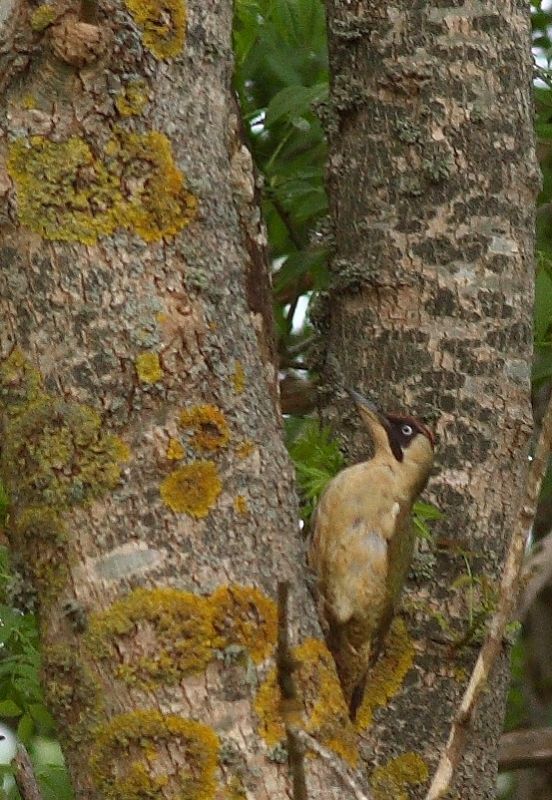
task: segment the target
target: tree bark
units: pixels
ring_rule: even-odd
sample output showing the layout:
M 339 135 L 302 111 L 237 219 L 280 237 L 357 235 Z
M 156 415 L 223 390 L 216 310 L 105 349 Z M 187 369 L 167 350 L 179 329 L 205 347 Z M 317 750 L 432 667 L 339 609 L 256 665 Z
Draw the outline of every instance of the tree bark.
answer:
M 429 774 L 446 742 L 450 724 L 474 662 L 486 617 L 492 612 L 504 554 L 525 477 L 531 423 L 529 381 L 532 334 L 533 215 L 538 176 L 533 146 L 529 10 L 522 2 L 444 3 L 328 1 L 332 82 L 329 121 L 329 191 L 336 245 L 330 292 L 313 314 L 318 327 L 328 334 L 320 365 L 329 383 L 350 385 L 376 397 L 385 408 L 406 410 L 435 421 L 438 434 L 437 466 L 428 493 L 446 516 L 437 526 L 437 546 L 414 568 L 403 605 L 416 656 L 406 679 L 401 680 L 392 700 L 363 731 L 363 758 L 376 765 L 393 758 L 412 759 L 420 775 Z M 459 763 L 452 796 L 487 798 L 495 797 L 496 755 L 508 678 L 506 646 L 470 729 L 468 750 Z M 359 458 L 367 445 L 345 413 L 338 424 L 352 456 Z M 423 780 L 412 789 L 413 797 L 424 796 Z
M 45 689 L 57 721 L 76 791 L 79 798 L 271 798 L 288 796 L 289 783 L 273 658 L 277 631 L 276 589 L 278 580 L 290 581 L 290 624 L 304 727 L 326 747 L 355 760 L 353 736 L 330 657 L 320 640 L 305 582 L 292 473 L 282 439 L 272 338 L 268 269 L 249 153 L 242 144 L 232 89 L 231 2 L 134 0 L 37 4 L 19 0 L 0 12 L 4 93 L 0 126 L 0 301 L 3 323 L 0 331 L 1 477 L 11 499 L 8 527 L 14 562 L 24 581 L 19 603 L 38 606 L 43 644 Z M 330 764 L 308 759 L 309 798 L 343 796 Z

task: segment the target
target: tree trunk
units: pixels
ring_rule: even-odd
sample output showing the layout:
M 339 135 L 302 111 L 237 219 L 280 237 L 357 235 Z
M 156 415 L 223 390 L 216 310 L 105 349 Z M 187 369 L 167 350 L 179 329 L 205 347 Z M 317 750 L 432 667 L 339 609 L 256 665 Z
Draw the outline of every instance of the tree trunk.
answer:
M 538 177 L 533 149 L 529 8 L 522 2 L 426 3 L 328 0 L 330 56 L 332 70 L 329 189 L 336 244 L 332 284 L 327 299 L 314 310 L 315 322 L 328 336 L 321 366 L 329 383 L 346 383 L 376 397 L 385 408 L 406 410 L 435 421 L 438 434 L 437 466 L 428 494 L 446 515 L 437 528 L 437 545 L 414 568 L 403 605 L 416 656 L 407 678 L 398 680 L 391 700 L 373 723 L 366 714 L 362 754 L 376 765 L 397 756 L 417 767 L 401 774 L 403 782 L 429 774 L 446 742 L 450 724 L 474 662 L 485 621 L 495 601 L 502 560 L 525 476 L 530 430 L 529 375 L 532 335 L 533 213 Z M 508 674 L 508 653 L 504 651 L 470 730 L 468 750 L 458 768 L 453 797 L 495 797 L 495 749 L 501 729 Z M 353 456 L 362 454 L 365 442 L 346 416 L 339 426 Z M 413 789 L 413 796 L 423 796 L 422 784 Z
M 292 473 L 281 435 L 272 339 L 268 270 L 249 154 L 242 144 L 231 84 L 231 3 L 138 0 L 36 4 L 17 0 L 0 11 L 0 71 L 3 81 L 0 151 L 1 272 L 0 389 L 3 432 L 0 476 L 10 495 L 9 536 L 24 589 L 21 604 L 38 605 L 43 645 L 45 689 L 55 715 L 78 798 L 273 798 L 287 796 L 289 781 L 273 660 L 277 629 L 276 592 L 278 580 L 290 580 L 292 591 L 291 629 L 298 642 L 296 678 L 306 707 L 305 727 L 325 746 L 355 759 L 353 736 L 329 655 L 318 639 L 313 607 L 305 588 Z M 341 797 L 342 788 L 324 759 L 308 769 L 309 797 Z

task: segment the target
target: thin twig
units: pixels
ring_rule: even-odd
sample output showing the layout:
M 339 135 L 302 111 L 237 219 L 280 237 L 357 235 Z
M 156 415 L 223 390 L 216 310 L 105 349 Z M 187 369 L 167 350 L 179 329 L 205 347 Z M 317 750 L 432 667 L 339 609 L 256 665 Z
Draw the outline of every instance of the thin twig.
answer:
M 314 738 L 304 731 L 296 731 L 296 735 L 306 749 L 308 749 L 315 753 L 328 764 L 352 794 L 355 800 L 373 800 L 373 798 L 361 789 L 351 772 L 340 759 L 324 747 Z
M 29 755 L 25 747 L 22 743 L 18 743 L 15 757 L 11 760 L 14 767 L 14 779 L 20 794 L 23 800 L 44 800 L 39 787 Z
M 281 711 L 285 726 L 287 742 L 288 764 L 293 782 L 293 800 L 308 800 L 304 763 L 305 754 L 303 746 L 298 737 L 294 719 L 297 715 L 298 697 L 293 675 L 297 665 L 291 653 L 289 642 L 288 613 L 289 581 L 278 582 L 278 630 L 276 660 L 277 677 L 281 698 Z
M 453 720 L 448 741 L 442 754 L 425 800 L 437 800 L 445 795 L 451 786 L 454 772 L 464 752 L 468 733 L 478 699 L 487 682 L 492 667 L 501 650 L 505 631 L 512 618 L 516 604 L 527 533 L 530 529 L 534 518 L 541 485 L 548 463 L 552 440 L 552 402 L 549 402 L 542 426 L 534 458 L 531 463 L 526 484 L 505 562 L 497 608 L 489 623 L 487 635 L 480 651 L 462 700 Z

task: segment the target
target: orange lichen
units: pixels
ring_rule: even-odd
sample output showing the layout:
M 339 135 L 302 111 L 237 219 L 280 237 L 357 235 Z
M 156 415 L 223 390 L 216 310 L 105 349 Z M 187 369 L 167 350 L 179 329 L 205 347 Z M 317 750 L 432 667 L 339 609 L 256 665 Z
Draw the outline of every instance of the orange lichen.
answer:
M 243 516 L 249 513 L 249 506 L 246 498 L 242 495 L 237 495 L 234 499 L 234 509 L 236 513 Z
M 185 452 L 183 447 L 180 441 L 176 439 L 172 438 L 169 441 L 166 455 L 167 459 L 172 460 L 180 460 L 184 458 Z
M 183 800 L 214 800 L 217 786 L 215 777 L 217 766 L 219 747 L 218 738 L 212 728 L 193 720 L 173 715 L 165 715 L 156 710 L 138 710 L 119 715 L 96 729 L 89 763 L 93 780 L 101 796 L 107 800 L 141 800 L 168 797 L 174 797 Z
M 137 24 L 143 28 L 143 40 L 146 47 L 159 59 L 166 59 L 178 55 L 182 50 L 184 42 L 186 26 L 186 8 L 183 0 L 141 0 L 125 0 L 126 5 Z
M 254 662 L 259 663 L 269 656 L 275 646 L 277 629 L 277 610 L 274 602 L 255 587 L 234 585 L 221 587 L 210 596 L 214 611 L 213 627 L 223 643 L 223 647 L 236 644 L 247 648 Z
M 253 442 L 249 440 L 245 440 L 239 444 L 236 448 L 236 453 L 240 459 L 245 459 L 249 457 L 255 450 L 255 446 Z
M 299 666 L 294 673 L 303 711 L 304 719 L 303 725 L 305 730 L 352 765 L 356 764 L 358 760 L 355 731 L 350 721 L 347 708 L 335 669 L 333 658 L 323 642 L 316 639 L 308 639 L 301 645 L 293 649 L 293 657 Z M 281 696 L 277 685 L 276 670 L 273 669 L 259 689 L 255 702 L 255 709 L 259 719 L 260 734 L 270 746 L 274 746 L 285 737 L 285 732 L 282 717 Z
M 372 723 L 375 709 L 386 705 L 389 700 L 400 690 L 406 675 L 411 668 L 414 661 L 415 652 L 405 624 L 401 617 L 396 617 L 393 622 L 386 638 L 383 653 L 371 670 L 368 676 L 364 697 L 357 714 L 356 724 L 359 731 L 368 728 Z
M 180 413 L 179 422 L 183 428 L 194 431 L 191 441 L 192 446 L 201 451 L 214 451 L 226 447 L 229 439 L 229 429 L 225 416 L 216 406 L 209 404 L 204 404 L 185 409 Z
M 161 496 L 166 505 L 176 512 L 185 513 L 197 519 L 206 517 L 210 510 L 215 504 L 222 490 L 222 485 L 216 465 L 209 461 L 196 461 L 179 468 L 172 472 L 162 483 L 160 489 Z
M 409 796 L 406 787 L 426 782 L 429 774 L 427 765 L 419 755 L 413 752 L 407 752 L 395 758 L 391 759 L 384 764 L 375 768 L 370 779 L 374 800 L 408 800 Z
M 213 648 L 220 646 L 220 640 L 213 627 L 213 607 L 209 599 L 182 590 L 166 587 L 153 589 L 137 589 L 114 603 L 106 610 L 90 617 L 87 641 L 90 651 L 103 660 L 115 665 L 114 675 L 126 683 L 148 688 L 157 683 L 173 684 L 181 681 L 186 675 L 202 671 L 212 658 Z
M 162 380 L 164 374 L 160 363 L 159 356 L 156 352 L 145 352 L 138 355 L 135 360 L 135 366 L 137 375 L 141 382 L 151 384 L 156 383 Z

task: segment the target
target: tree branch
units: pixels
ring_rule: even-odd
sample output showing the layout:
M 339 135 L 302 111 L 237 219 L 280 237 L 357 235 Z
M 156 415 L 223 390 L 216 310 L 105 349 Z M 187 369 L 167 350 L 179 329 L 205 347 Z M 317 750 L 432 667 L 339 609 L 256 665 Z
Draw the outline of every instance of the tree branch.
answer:
M 498 758 L 498 765 L 499 771 L 506 771 L 539 767 L 552 764 L 552 728 L 517 730 L 502 735 L 500 740 Z
M 280 399 L 281 409 L 283 414 L 306 414 L 313 410 L 316 406 L 317 395 L 315 386 L 313 382 L 309 380 L 295 377 L 291 375 L 286 375 L 280 382 Z
M 298 695 L 293 676 L 296 665 L 290 650 L 289 641 L 288 614 L 289 581 L 278 583 L 278 630 L 276 660 L 277 677 L 281 698 L 281 711 L 285 726 L 287 742 L 288 764 L 293 782 L 293 800 L 308 800 L 304 764 L 304 748 L 298 738 L 294 721 L 298 711 Z
M 23 800 L 44 800 L 38 784 L 28 752 L 22 743 L 18 743 L 16 754 L 12 762 L 14 769 L 14 778 L 20 794 Z
M 540 488 L 548 463 L 552 440 L 552 402 L 549 402 L 542 426 L 535 454 L 530 466 L 527 480 L 505 562 L 497 608 L 489 623 L 487 636 L 482 646 L 463 697 L 452 724 L 448 741 L 443 752 L 425 800 L 437 800 L 446 794 L 451 785 L 455 769 L 460 761 L 465 749 L 467 736 L 478 699 L 487 681 L 493 665 L 500 651 L 505 631 L 515 609 L 519 587 L 519 581 L 527 534 L 531 527 L 535 514 Z

